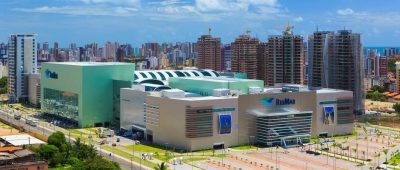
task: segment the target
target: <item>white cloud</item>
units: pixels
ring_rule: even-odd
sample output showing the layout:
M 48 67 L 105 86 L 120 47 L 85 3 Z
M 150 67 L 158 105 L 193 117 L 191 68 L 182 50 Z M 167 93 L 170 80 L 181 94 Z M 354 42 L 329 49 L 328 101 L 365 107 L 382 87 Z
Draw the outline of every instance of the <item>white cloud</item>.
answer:
M 108 16 L 126 16 L 131 15 L 137 11 L 139 10 L 135 8 L 123 7 L 102 8 L 96 7 L 97 8 L 91 7 L 80 7 L 70 6 L 54 7 L 44 6 L 42 7 L 35 8 L 31 9 L 23 8 L 17 8 L 13 10 L 24 12 L 43 13 L 65 14 L 74 15 L 87 15 Z
M 295 18 L 294 17 L 293 21 L 298 22 L 303 22 L 304 21 L 303 17 L 300 16 Z
M 261 5 L 276 6 L 277 4 L 277 0 L 237 0 L 240 2 L 249 3 L 247 4 L 256 5 Z
M 217 11 L 233 11 L 242 10 L 247 11 L 248 9 L 248 4 L 243 2 L 238 2 L 234 1 L 234 2 L 227 0 L 196 0 L 195 3 L 196 8 L 200 11 L 206 12 Z
M 337 14 L 342 15 L 351 15 L 355 13 L 354 10 L 351 9 L 351 8 L 348 8 L 344 9 L 339 9 L 337 10 Z
M 258 21 L 262 21 L 281 18 L 284 17 L 291 17 L 286 15 L 287 9 L 280 7 L 277 0 L 195 0 L 190 2 L 185 0 L 167 0 L 153 1 L 131 0 L 64 0 L 70 2 L 63 6 L 47 6 L 32 8 L 16 8 L 15 11 L 41 13 L 47 13 L 71 15 L 92 15 L 115 16 L 135 16 L 146 17 L 153 20 L 188 20 L 211 21 L 215 21 L 227 18 L 240 18 L 244 20 Z
M 121 5 L 136 6 L 140 4 L 140 0 L 79 0 L 87 4 L 110 4 Z

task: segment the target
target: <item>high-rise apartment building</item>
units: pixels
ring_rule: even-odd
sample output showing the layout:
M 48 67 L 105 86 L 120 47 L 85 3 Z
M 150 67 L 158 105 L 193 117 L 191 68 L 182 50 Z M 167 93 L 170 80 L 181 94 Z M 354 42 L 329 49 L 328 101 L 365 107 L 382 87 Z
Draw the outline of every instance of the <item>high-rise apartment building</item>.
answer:
M 227 45 L 223 45 L 221 53 L 223 54 L 221 54 L 222 60 L 222 70 L 225 71 L 230 72 L 231 70 L 231 65 L 232 51 L 231 44 L 225 44 Z
M 382 56 L 375 56 L 374 59 L 374 74 L 375 76 L 386 77 L 388 72 L 387 67 L 388 62 L 389 58 L 390 57 Z
M 346 90 L 353 91 L 354 99 L 354 110 L 358 113 L 364 113 L 364 102 L 365 96 L 363 80 L 364 74 L 363 53 L 360 34 L 354 33 L 350 30 L 340 30 L 336 33 L 329 31 L 317 31 L 309 36 L 309 44 L 308 48 L 309 60 L 309 81 L 308 83 L 311 88 L 318 88 L 322 87 Z
M 246 73 L 248 78 L 251 79 L 256 79 L 258 78 L 257 57 L 257 47 L 260 43 L 258 39 L 254 38 L 249 35 L 241 35 L 231 44 L 232 48 L 232 52 L 231 65 L 232 72 L 235 72 Z
M 117 43 L 113 43 L 108 41 L 108 42 L 105 43 L 103 50 L 104 50 L 103 54 L 103 58 L 106 58 L 106 60 L 111 61 L 116 61 L 116 56 L 117 48 L 118 44 Z
M 211 36 L 212 35 L 202 35 L 199 39 L 198 37 L 197 45 L 198 45 L 197 49 L 198 55 L 197 62 L 196 64 L 199 69 L 210 69 L 218 71 L 223 71 L 222 67 L 221 48 L 221 42 L 220 38 L 216 38 Z
M 53 59 L 50 61 L 59 61 L 58 57 L 60 56 L 58 55 L 59 53 L 59 48 L 58 50 L 59 46 L 58 48 L 58 42 L 54 42 L 53 49 Z
M 288 25 L 282 35 L 277 35 L 269 36 L 267 43 L 263 43 L 259 45 L 258 55 L 259 63 L 259 78 L 265 81 L 266 86 L 273 86 L 276 84 L 304 84 L 304 46 L 303 37 L 299 35 L 294 35 L 292 29 L 294 28 L 290 25 Z
M 8 89 L 10 100 L 17 101 L 21 101 L 27 98 L 28 85 L 27 74 L 33 74 L 37 73 L 37 55 L 36 34 L 11 34 L 9 38 L 8 45 Z
M 0 43 L 0 60 L 2 65 L 5 65 L 7 62 L 7 44 L 3 43 Z

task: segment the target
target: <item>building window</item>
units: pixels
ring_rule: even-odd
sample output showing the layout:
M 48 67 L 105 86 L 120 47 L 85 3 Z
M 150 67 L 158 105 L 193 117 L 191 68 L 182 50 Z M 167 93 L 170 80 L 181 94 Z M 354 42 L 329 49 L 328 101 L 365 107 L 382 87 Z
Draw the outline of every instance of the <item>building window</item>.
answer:
M 167 71 L 166 72 L 169 77 L 174 77 L 173 74 Z
M 147 75 L 143 74 L 145 73 L 140 72 L 140 73 L 143 77 L 144 78 L 148 78 Z

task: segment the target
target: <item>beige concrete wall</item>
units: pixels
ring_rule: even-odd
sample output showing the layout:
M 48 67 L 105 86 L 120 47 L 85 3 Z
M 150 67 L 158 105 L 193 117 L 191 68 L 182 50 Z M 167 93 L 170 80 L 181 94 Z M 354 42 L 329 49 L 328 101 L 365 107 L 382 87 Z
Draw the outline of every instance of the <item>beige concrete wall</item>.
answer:
M 318 135 L 323 132 L 328 132 L 328 135 L 338 135 L 351 134 L 353 130 L 354 124 L 355 123 L 347 124 L 337 124 L 337 118 L 338 114 L 337 105 L 335 104 L 320 105 L 320 103 L 318 102 L 325 101 L 334 101 L 338 99 L 339 98 L 352 98 L 353 96 L 352 92 L 350 91 L 340 91 L 342 92 L 330 93 L 324 93 L 320 94 L 319 92 L 317 95 L 317 101 L 316 106 L 314 112 L 315 113 L 313 117 L 316 117 L 316 127 L 313 128 L 313 136 Z M 326 106 L 333 106 L 335 111 L 334 118 L 335 121 L 335 125 L 328 125 L 323 123 L 323 107 Z
M 159 106 L 159 119 L 158 126 L 147 124 L 147 129 L 151 130 L 153 134 L 153 142 L 162 145 L 167 144 L 169 148 L 189 150 L 199 150 L 212 148 L 214 143 L 224 142 L 225 146 L 226 147 L 238 145 L 238 131 L 237 127 L 238 119 L 237 109 L 231 112 L 232 116 L 232 130 L 231 134 L 219 134 L 219 112 L 213 113 L 213 136 L 209 137 L 187 138 L 186 135 L 186 106 L 197 107 L 210 106 L 213 108 L 237 108 L 237 98 L 216 99 L 206 100 L 194 100 L 192 101 L 188 100 L 170 99 L 151 96 L 146 97 L 146 103 L 149 104 Z M 226 111 L 221 113 L 227 113 Z

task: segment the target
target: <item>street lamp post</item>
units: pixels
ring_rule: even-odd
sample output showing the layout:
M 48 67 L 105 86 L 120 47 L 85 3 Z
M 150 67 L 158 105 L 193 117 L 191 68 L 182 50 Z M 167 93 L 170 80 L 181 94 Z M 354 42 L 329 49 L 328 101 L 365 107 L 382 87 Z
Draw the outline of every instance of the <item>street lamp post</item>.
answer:
M 133 161 L 132 163 L 133 159 L 133 155 L 131 158 L 131 170 L 133 170 Z

